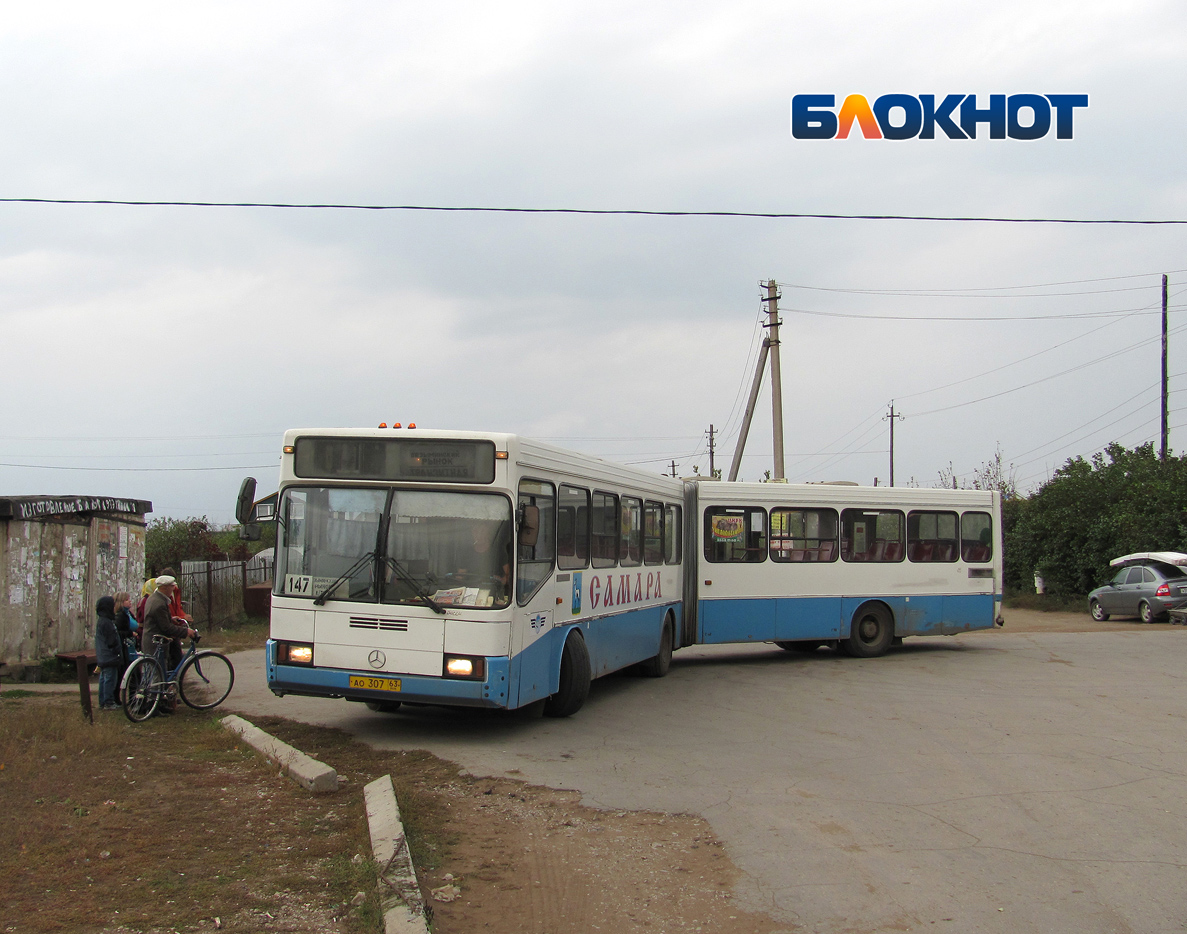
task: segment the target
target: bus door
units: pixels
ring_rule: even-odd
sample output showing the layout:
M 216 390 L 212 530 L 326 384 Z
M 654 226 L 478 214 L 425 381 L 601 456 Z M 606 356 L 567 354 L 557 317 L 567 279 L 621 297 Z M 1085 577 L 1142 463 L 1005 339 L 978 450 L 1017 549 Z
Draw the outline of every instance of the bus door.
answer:
M 514 708 L 545 698 L 555 691 L 560 652 L 563 644 L 554 630 L 567 620 L 573 585 L 571 580 L 560 581 L 556 569 L 556 488 L 551 482 L 525 479 L 519 483 L 517 510 L 518 528 L 515 569 L 515 605 L 512 625 L 509 706 Z M 529 516 L 535 534 L 528 533 L 524 515 Z

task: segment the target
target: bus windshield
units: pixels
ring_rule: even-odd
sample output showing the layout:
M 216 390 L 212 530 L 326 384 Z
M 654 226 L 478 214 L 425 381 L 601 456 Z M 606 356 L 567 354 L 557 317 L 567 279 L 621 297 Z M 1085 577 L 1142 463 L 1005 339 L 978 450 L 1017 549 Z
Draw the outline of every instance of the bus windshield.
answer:
M 283 491 L 278 509 L 279 533 L 276 557 L 275 592 L 279 595 L 375 603 L 498 608 L 509 606 L 512 529 L 510 499 L 499 494 L 377 488 L 321 487 L 291 487 Z

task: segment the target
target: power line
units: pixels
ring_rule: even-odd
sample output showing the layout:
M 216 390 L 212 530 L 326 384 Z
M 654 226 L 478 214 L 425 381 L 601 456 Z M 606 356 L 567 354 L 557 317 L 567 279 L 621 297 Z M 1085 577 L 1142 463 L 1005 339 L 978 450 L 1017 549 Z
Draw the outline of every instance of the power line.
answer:
M 850 289 L 789 284 L 781 283 L 781 287 L 806 289 L 818 291 L 863 292 L 874 294 L 896 294 L 901 291 L 905 293 L 962 292 L 995 291 L 1003 291 L 1020 289 L 1047 288 L 1066 285 L 1078 285 L 1091 283 L 1160 276 L 1164 274 L 1171 275 L 1187 272 L 1187 268 L 1145 273 L 1052 282 L 1005 286 L 934 289 L 923 288 L 907 290 Z
M 195 201 L 122 199 L 14 198 L 0 198 L 0 203 L 152 207 L 248 208 L 467 213 L 504 213 L 560 215 L 751 218 L 776 219 L 865 220 L 1024 224 L 1099 225 L 1187 225 L 1187 219 L 1010 217 L 969 215 L 862 214 L 794 212 L 616 209 L 422 205 L 400 204 Z
M 1161 339 L 1160 337 L 1146 339 L 1067 369 L 1018 386 L 972 400 L 917 413 L 912 416 L 917 418 L 923 416 L 944 412 L 996 398 L 1069 374 L 1112 358 L 1129 352 Z M 1175 334 L 1184 329 L 1187 325 L 1181 325 L 1170 332 Z
M 845 312 L 836 312 L 797 308 L 787 308 L 786 311 L 815 316 L 871 320 L 936 321 L 1006 321 L 1096 319 L 1112 317 L 1125 317 L 1141 314 L 1161 314 L 1160 309 L 1151 309 L 1148 305 L 1135 308 L 1095 312 L 1078 312 L 1032 315 L 1001 315 L 991 316 L 977 315 L 931 316 L 884 314 L 868 314 Z M 1182 304 L 1169 307 L 1176 309 L 1181 309 L 1187 306 Z
M 58 465 L 0 463 L 0 467 L 23 469 L 118 472 L 136 472 L 140 473 L 185 471 L 193 472 L 234 470 L 275 469 L 279 466 L 275 463 L 265 465 L 226 466 L 216 467 L 147 467 L 143 468 L 131 467 L 81 467 Z

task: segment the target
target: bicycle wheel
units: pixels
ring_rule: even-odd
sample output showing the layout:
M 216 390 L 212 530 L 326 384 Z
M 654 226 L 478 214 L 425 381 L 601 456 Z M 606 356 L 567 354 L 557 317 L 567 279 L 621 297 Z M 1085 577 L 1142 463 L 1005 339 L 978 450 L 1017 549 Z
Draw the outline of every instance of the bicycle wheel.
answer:
M 158 662 L 152 657 L 142 656 L 131 663 L 125 674 L 122 686 L 122 700 L 124 712 L 130 721 L 137 722 L 144 721 L 153 715 L 161 698 L 164 685 L 164 674 Z
M 234 669 L 229 660 L 222 654 L 212 651 L 203 651 L 197 653 L 184 664 L 178 678 L 181 697 L 185 704 L 195 709 L 211 709 L 222 703 L 229 694 L 234 683 Z

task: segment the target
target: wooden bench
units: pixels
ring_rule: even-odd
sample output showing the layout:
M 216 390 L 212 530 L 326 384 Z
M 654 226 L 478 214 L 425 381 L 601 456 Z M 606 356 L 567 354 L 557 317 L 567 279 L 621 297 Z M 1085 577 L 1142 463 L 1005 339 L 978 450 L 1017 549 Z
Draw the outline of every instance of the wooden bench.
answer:
M 77 668 L 79 660 L 82 660 L 88 671 L 92 668 L 97 665 L 97 657 L 94 651 L 86 650 L 80 650 L 68 652 L 56 653 L 55 657 L 61 667 L 66 667 Z

